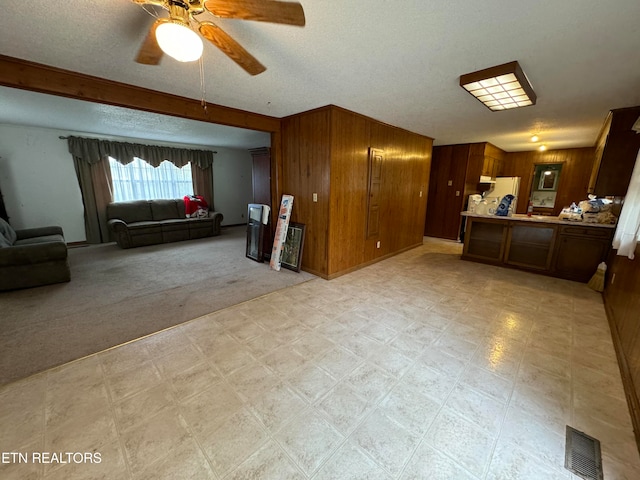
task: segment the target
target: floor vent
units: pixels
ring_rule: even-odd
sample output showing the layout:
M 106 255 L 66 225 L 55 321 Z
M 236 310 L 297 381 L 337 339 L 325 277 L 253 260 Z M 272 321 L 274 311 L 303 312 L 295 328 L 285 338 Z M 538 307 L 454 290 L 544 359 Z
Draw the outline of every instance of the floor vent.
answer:
M 566 431 L 566 439 L 565 468 L 577 475 L 586 480 L 603 480 L 603 476 L 601 454 L 600 441 L 584 433 L 567 426 Z

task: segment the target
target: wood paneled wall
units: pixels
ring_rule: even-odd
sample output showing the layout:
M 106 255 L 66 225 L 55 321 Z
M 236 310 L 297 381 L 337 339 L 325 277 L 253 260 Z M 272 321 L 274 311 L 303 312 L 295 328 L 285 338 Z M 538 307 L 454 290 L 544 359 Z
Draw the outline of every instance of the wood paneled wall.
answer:
M 331 137 L 331 187 L 332 195 L 330 200 L 331 224 L 328 233 L 330 254 L 327 267 L 327 274 L 365 263 L 375 250 L 374 238 L 366 239 L 368 180 L 368 158 L 369 140 L 371 133 L 371 126 L 365 117 L 334 108 L 331 112 L 331 126 L 334 133 Z M 380 212 L 380 217 L 384 219 L 385 213 Z
M 306 232 L 302 263 L 304 269 L 318 275 L 327 274 L 328 246 L 327 230 L 329 226 L 330 162 L 330 110 L 322 109 L 303 115 L 298 115 L 284 119 L 282 123 L 282 167 L 283 177 L 281 194 L 292 194 L 294 198 L 291 220 L 306 224 Z M 314 192 L 319 197 L 317 202 L 312 201 Z M 275 203 L 279 208 L 280 198 Z
M 431 139 L 395 127 L 369 120 L 371 127 L 370 143 L 372 147 L 383 150 L 385 154 L 382 177 L 382 196 L 380 222 L 380 237 L 381 247 L 368 256 L 367 260 L 390 255 L 408 248 L 422 243 L 426 210 L 432 143 Z
M 608 263 L 607 281 L 604 292 L 604 300 L 624 384 L 637 442 L 640 450 L 640 245 L 635 250 L 635 259 L 631 260 L 626 257 L 618 256 L 613 252 Z
M 593 147 L 583 148 L 551 150 L 544 152 L 533 151 L 529 152 L 512 152 L 506 154 L 502 172 L 502 176 L 517 176 L 521 178 L 520 192 L 516 209 L 516 213 L 526 213 L 531 191 L 531 186 L 535 164 L 556 163 L 563 163 L 553 215 L 558 215 L 563 208 L 568 206 L 573 202 L 578 202 L 587 198 L 587 191 L 595 156 L 595 151 Z
M 422 243 L 431 156 L 432 139 L 383 124 L 367 117 L 333 106 L 329 106 L 283 119 L 282 125 L 283 161 L 283 192 L 295 195 L 292 220 L 308 225 L 302 264 L 304 269 L 327 278 L 335 277 L 377 260 Z M 385 151 L 382 170 L 379 235 L 366 239 L 367 202 L 369 169 L 368 160 L 369 147 Z M 313 202 L 313 193 L 318 193 L 318 203 Z M 379 240 L 380 248 L 375 247 Z

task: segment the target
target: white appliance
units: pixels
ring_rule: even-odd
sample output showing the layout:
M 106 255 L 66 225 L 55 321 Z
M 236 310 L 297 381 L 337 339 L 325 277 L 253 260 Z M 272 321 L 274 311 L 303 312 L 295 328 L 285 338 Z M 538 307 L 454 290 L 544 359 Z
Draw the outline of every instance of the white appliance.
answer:
M 497 198 L 498 204 L 506 194 L 510 194 L 517 198 L 513 200 L 512 205 L 515 207 L 519 193 L 520 183 L 521 177 L 497 177 L 489 190 L 484 193 L 484 198 L 488 201 Z

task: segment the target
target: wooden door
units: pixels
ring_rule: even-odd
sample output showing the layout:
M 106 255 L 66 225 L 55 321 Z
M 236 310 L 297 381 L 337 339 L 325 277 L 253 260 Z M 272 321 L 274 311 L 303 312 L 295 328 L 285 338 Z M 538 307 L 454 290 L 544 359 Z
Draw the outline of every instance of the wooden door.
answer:
M 269 257 L 273 243 L 273 235 L 274 231 L 273 224 L 273 209 L 271 191 L 272 191 L 271 182 L 271 168 L 272 170 L 270 148 L 266 148 L 251 149 L 250 152 L 253 160 L 252 175 L 253 203 L 267 205 L 272 208 L 270 222 L 264 226 L 263 241 L 263 249 L 265 256 Z
M 464 192 L 466 171 L 469 154 L 469 144 L 465 145 L 458 145 L 435 147 L 433 151 L 425 227 L 425 235 L 430 236 L 455 240 L 459 239 L 461 218 L 464 202 Z

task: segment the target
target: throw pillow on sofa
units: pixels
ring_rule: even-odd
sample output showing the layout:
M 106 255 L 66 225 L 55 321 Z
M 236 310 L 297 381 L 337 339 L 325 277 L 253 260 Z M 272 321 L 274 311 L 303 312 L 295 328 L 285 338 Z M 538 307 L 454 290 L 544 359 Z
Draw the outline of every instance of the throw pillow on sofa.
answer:
M 17 235 L 15 231 L 4 219 L 0 218 L 0 233 L 9 244 L 8 246 L 12 246 L 15 242 L 17 238 Z

